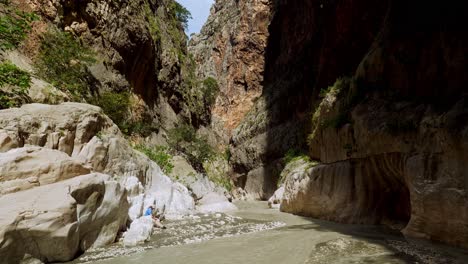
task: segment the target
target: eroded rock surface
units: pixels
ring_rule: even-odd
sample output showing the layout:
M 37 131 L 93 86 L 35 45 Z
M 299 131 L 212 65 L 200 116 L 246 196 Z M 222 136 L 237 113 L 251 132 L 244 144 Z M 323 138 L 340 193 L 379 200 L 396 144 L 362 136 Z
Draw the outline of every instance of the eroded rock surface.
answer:
M 0 252 L 2 263 L 18 263 L 27 254 L 45 262 L 68 261 L 74 258 L 78 253 L 86 250 L 91 247 L 98 247 L 114 242 L 118 232 L 126 225 L 128 205 L 125 191 L 118 183 L 110 181 L 111 176 L 100 174 L 91 174 L 15 193 L 0 196 L 0 206 L 2 213 L 0 217 L 0 239 L 1 243 Z
M 31 188 L 69 179 L 78 176 L 91 173 L 91 168 L 78 161 L 71 158 L 66 154 L 62 152 L 38 147 L 26 147 L 24 148 L 14 149 L 5 153 L 0 153 L 0 184 L 0 196 L 4 194 L 30 189 Z
M 290 148 L 302 150 L 323 164 L 304 168 L 289 173 L 281 209 L 289 212 L 343 222 L 403 224 L 405 234 L 440 241 L 459 246 L 468 247 L 466 217 L 467 201 L 466 150 L 466 102 L 465 89 L 467 65 L 465 56 L 468 39 L 462 26 L 467 6 L 459 4 L 441 9 L 439 5 L 393 1 L 375 2 L 364 0 L 322 3 L 318 2 L 275 1 L 266 55 L 263 93 L 252 110 L 234 131 L 231 141 L 231 163 L 239 186 L 265 200 L 265 193 L 273 194 L 275 186 L 267 184 L 277 181 L 282 165 L 279 161 Z

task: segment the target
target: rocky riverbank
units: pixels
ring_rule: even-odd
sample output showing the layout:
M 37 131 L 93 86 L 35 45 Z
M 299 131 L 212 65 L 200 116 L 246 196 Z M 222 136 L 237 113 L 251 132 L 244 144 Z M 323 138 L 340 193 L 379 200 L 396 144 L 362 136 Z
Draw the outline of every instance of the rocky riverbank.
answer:
M 96 248 L 113 243 L 121 232 L 125 232 L 131 222 L 142 216 L 143 212 L 149 205 L 153 205 L 169 219 L 176 219 L 200 210 L 204 212 L 231 210 L 236 210 L 235 206 L 229 203 L 224 191 L 202 176 L 191 182 L 189 186 L 199 186 L 195 193 L 182 184 L 165 175 L 157 164 L 141 153 L 135 150 L 123 136 L 115 124 L 105 115 L 99 107 L 75 103 L 65 103 L 57 106 L 34 104 L 0 111 L 0 165 L 0 207 L 1 215 L 0 242 L 1 263 L 18 263 L 24 259 L 34 258 L 44 262 L 69 261 L 91 248 Z M 149 230 L 145 237 L 140 237 L 135 243 L 144 242 L 152 233 L 152 221 Z

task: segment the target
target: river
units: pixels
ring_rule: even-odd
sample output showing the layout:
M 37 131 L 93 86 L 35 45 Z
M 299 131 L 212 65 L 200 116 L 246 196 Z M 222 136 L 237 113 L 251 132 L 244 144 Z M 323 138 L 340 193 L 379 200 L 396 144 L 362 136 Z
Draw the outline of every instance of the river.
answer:
M 168 229 L 158 231 L 149 243 L 135 248 L 124 248 L 117 244 L 110 247 L 86 254 L 73 263 L 93 263 L 112 264 L 137 263 L 141 264 L 158 263 L 179 263 L 183 264 L 212 263 L 241 263 L 270 264 L 283 263 L 287 264 L 352 263 L 468 263 L 468 252 L 463 250 L 424 241 L 405 239 L 400 233 L 385 227 L 337 224 L 283 213 L 267 207 L 266 202 L 238 202 L 239 211 L 230 215 L 220 214 L 191 216 L 184 219 L 167 223 Z

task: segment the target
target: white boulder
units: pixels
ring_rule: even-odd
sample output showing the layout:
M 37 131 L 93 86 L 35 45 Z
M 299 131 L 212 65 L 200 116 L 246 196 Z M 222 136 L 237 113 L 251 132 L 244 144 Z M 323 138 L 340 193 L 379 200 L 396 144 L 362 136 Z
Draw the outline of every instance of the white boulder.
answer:
M 136 246 L 137 244 L 149 241 L 153 232 L 153 221 L 151 216 L 143 216 L 133 221 L 128 231 L 124 233 L 123 240 L 123 244 L 126 246 Z
M 283 198 L 285 188 L 284 189 L 284 185 L 277 190 L 276 190 L 272 197 L 268 200 L 268 205 L 270 208 L 279 209 L 280 207 L 281 202 Z
M 228 212 L 237 210 L 237 207 L 233 204 L 229 202 L 227 198 L 223 195 L 216 193 L 210 193 L 206 195 L 202 198 L 202 199 L 198 201 L 197 211 L 204 213 L 224 212 Z

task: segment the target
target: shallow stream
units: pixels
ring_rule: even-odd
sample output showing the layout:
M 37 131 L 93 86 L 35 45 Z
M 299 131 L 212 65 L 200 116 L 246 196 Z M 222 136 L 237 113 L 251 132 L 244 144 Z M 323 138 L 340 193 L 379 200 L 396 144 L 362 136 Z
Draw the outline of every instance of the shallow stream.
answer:
M 398 232 L 383 227 L 356 225 L 344 225 L 286 214 L 273 209 L 268 209 L 266 202 L 240 202 L 236 204 L 240 210 L 232 215 L 220 214 L 190 216 L 183 219 L 166 223 L 167 229 L 157 231 L 150 242 L 141 246 L 130 248 L 123 247 L 118 244 L 102 249 L 87 253 L 73 263 L 100 263 L 105 264 L 144 263 L 227 263 L 243 263 L 268 264 L 283 263 L 287 264 L 346 263 L 468 263 L 468 252 L 466 251 L 424 241 L 407 240 Z

